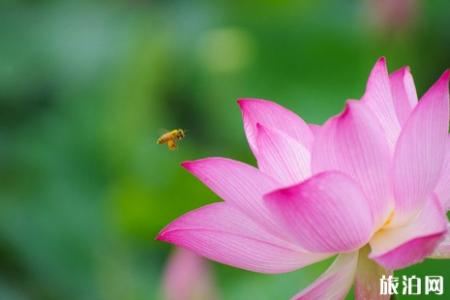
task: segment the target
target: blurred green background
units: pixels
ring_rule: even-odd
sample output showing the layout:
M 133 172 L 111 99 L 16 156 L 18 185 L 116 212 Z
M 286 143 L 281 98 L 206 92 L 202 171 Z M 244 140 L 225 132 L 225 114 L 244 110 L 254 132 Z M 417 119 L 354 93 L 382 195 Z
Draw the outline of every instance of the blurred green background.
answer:
M 320 123 L 343 108 L 345 99 L 362 97 L 369 71 L 378 57 L 386 55 L 391 71 L 405 64 L 411 65 L 420 95 L 450 66 L 450 2 L 446 0 L 424 1 L 401 1 L 394 6 L 386 1 L 265 0 L 261 1 L 138 1 L 25 1 L 3 0 L 0 7 L 0 299 L 161 299 L 161 276 L 171 246 L 154 240 L 159 230 L 182 213 L 219 199 L 179 166 L 182 161 L 211 156 L 224 156 L 254 163 L 244 136 L 236 100 L 241 97 L 272 99 L 298 113 L 308 122 Z M 218 287 L 224 299 L 287 299 L 311 282 L 328 264 L 322 263 L 294 273 L 273 276 L 261 275 L 213 264 Z M 450 296 L 450 261 L 426 261 L 397 274 L 446 275 L 446 295 Z M 190 131 L 176 152 L 154 143 L 162 129 L 185 128 Z

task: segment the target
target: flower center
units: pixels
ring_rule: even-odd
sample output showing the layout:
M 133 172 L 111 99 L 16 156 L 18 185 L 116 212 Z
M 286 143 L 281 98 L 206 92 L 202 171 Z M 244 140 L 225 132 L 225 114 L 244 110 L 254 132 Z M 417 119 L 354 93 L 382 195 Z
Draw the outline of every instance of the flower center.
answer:
M 394 210 L 391 210 L 391 211 L 386 221 L 380 229 L 381 230 L 385 229 L 385 228 L 389 227 L 389 226 L 392 222 L 394 215 Z

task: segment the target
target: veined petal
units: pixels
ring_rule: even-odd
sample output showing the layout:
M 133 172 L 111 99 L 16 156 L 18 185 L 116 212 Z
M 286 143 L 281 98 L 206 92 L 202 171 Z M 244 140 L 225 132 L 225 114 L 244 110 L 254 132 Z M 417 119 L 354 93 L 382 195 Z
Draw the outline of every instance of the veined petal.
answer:
M 405 123 L 409 116 L 409 115 L 418 102 L 417 93 L 415 87 L 414 81 L 410 71 L 409 67 L 405 67 L 396 71 L 389 76 L 392 96 L 395 109 L 398 120 L 401 125 Z
M 313 124 L 309 123 L 311 124 L 308 124 L 311 131 L 314 136 L 318 135 L 319 132 L 322 126 L 321 125 Z
M 190 212 L 182 216 L 171 223 L 158 235 L 157 239 L 171 243 L 189 249 L 198 254 L 213 260 L 239 268 L 262 273 L 280 273 L 292 271 L 325 258 L 330 255 L 308 253 L 302 252 L 298 247 L 271 234 L 236 208 L 226 203 L 214 203 Z
M 318 174 L 297 185 L 267 194 L 264 198 L 271 211 L 293 234 L 303 248 L 313 252 L 341 252 L 352 251 L 367 243 L 373 231 L 373 223 L 369 205 L 364 198 L 364 194 L 355 182 L 343 173 L 332 171 Z
M 430 255 L 445 235 L 447 231 L 447 217 L 436 196 L 432 196 L 419 214 L 407 224 L 400 227 L 388 228 L 380 231 L 376 233 L 370 242 L 372 251 L 369 257 L 373 259 L 383 266 L 388 269 L 396 269 L 403 268 L 421 261 Z
M 353 283 L 355 275 L 358 259 L 358 252 L 353 252 L 351 253 L 338 255 L 336 259 L 326 272 L 321 275 L 318 279 L 303 291 L 291 298 L 291 300 L 315 300 L 319 299 L 334 300 L 345 299 L 345 298 Z
M 274 129 L 270 129 L 259 124 L 257 124 L 258 134 L 257 138 L 258 154 L 257 156 L 258 166 L 261 171 L 273 177 L 284 186 L 286 186 L 298 183 L 311 175 L 310 162 L 310 152 L 300 143 L 279 131 Z
M 260 99 L 239 99 L 238 103 L 241 109 L 245 131 L 250 147 L 255 155 L 257 155 L 257 131 L 256 124 L 258 123 L 268 128 L 276 129 L 281 131 L 309 149 L 311 146 L 313 140 L 313 136 L 307 124 L 297 115 L 291 111 L 273 102 Z
M 364 246 L 359 252 L 355 283 L 355 300 L 364 300 L 368 299 L 373 300 L 389 300 L 391 295 L 382 295 L 380 291 L 380 279 L 383 275 L 387 277 L 393 274 L 393 272 L 385 269 L 381 266 L 376 263 L 372 260 L 368 258 L 369 250 L 370 250 L 368 246 Z
M 353 177 L 362 188 L 370 205 L 376 227 L 381 226 L 387 217 L 392 206 L 389 176 L 390 170 L 391 154 L 383 132 L 372 112 L 360 102 L 354 101 L 348 101 L 344 112 L 326 122 L 315 140 L 312 155 L 312 168 L 313 174 L 323 171 L 332 170 L 339 170 Z
M 447 139 L 447 147 L 443 166 L 441 171 L 441 175 L 439 180 L 435 189 L 435 193 L 437 194 L 443 205 L 444 209 L 449 210 L 450 210 L 450 136 L 448 136 Z
M 448 230 L 446 235 L 443 241 L 439 243 L 435 250 L 434 251 L 429 258 L 440 259 L 450 259 L 450 222 L 448 225 Z
M 263 195 L 280 187 L 279 183 L 252 166 L 234 160 L 223 158 L 207 158 L 199 160 L 183 162 L 182 166 L 195 176 L 226 202 L 237 207 L 269 230 L 277 230 L 280 225 L 274 222 L 263 200 Z
M 383 57 L 378 60 L 373 68 L 369 77 L 365 93 L 361 100 L 373 112 L 382 128 L 389 144 L 392 150 L 397 138 L 400 131 L 400 125 L 397 119 L 394 104 L 392 98 L 390 83 L 385 58 Z
M 440 177 L 448 140 L 449 106 L 449 93 L 448 86 L 449 72 L 447 71 L 430 89 L 422 98 L 413 111 L 403 128 L 396 146 L 393 165 L 393 176 L 395 203 L 395 224 L 401 224 L 419 211 L 430 194 L 434 191 Z

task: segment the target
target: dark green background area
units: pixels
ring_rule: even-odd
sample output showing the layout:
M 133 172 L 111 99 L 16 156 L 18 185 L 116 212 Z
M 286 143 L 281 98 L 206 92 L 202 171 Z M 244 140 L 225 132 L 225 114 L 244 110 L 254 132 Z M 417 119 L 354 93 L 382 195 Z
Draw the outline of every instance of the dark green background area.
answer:
M 343 108 L 345 100 L 362 96 L 369 71 L 378 57 L 386 56 L 391 71 L 405 64 L 410 64 L 420 95 L 450 66 L 450 4 L 448 0 L 420 1 L 416 16 L 400 26 L 385 22 L 377 23 L 369 1 L 269 1 L 138 1 L 21 1 L 5 0 L 0 8 L 0 300 L 31 299 L 160 299 L 160 280 L 170 246 L 154 240 L 159 230 L 182 213 L 219 199 L 180 166 L 181 161 L 211 156 L 225 156 L 254 164 L 243 133 L 240 113 L 235 101 L 241 97 L 272 99 L 298 113 L 307 121 L 319 124 Z M 215 274 L 223 299 L 287 299 L 304 287 L 327 267 L 328 261 L 293 273 L 271 276 L 252 273 L 214 264 Z M 426 261 L 397 274 L 444 275 L 446 282 L 446 298 L 450 297 L 450 261 Z M 186 128 L 190 132 L 177 151 L 171 152 L 154 142 L 163 129 Z

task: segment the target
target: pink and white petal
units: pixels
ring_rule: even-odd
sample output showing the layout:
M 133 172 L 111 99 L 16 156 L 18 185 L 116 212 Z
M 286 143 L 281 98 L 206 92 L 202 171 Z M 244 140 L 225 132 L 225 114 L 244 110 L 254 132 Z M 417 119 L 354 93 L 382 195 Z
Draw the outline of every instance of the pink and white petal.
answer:
M 280 232 L 279 225 L 274 222 L 263 200 L 263 195 L 280 187 L 277 182 L 254 167 L 241 162 L 225 158 L 213 157 L 199 160 L 182 162 L 182 166 L 195 176 L 226 202 L 237 207 L 246 214 L 270 230 Z
M 401 125 L 405 123 L 414 107 L 415 107 L 418 101 L 417 94 L 413 78 L 410 72 L 409 67 L 404 67 L 394 72 L 389 76 L 392 96 L 395 109 L 398 120 Z
M 450 222 L 448 225 L 448 230 L 446 235 L 443 241 L 439 243 L 439 244 L 429 258 L 440 259 L 450 259 Z
M 370 74 L 367 84 L 365 93 L 361 100 L 373 112 L 377 119 L 379 124 L 383 129 L 389 145 L 392 150 L 400 131 L 400 125 L 397 119 L 396 113 L 392 97 L 388 72 L 384 56 L 377 61 Z
M 257 123 L 258 133 L 257 140 L 258 152 L 257 159 L 259 169 L 264 173 L 271 176 L 284 186 L 292 185 L 298 183 L 311 175 L 311 170 L 310 165 L 311 159 L 309 150 L 295 140 L 275 129 L 271 129 Z
M 414 109 L 402 130 L 396 146 L 393 164 L 393 179 L 396 217 L 393 223 L 401 224 L 419 211 L 430 194 L 434 191 L 440 177 L 447 147 L 449 114 L 449 93 L 448 86 L 449 72 L 447 71 L 428 91 Z
M 365 105 L 357 101 L 347 101 L 345 110 L 339 115 L 327 121 L 316 138 L 312 153 L 312 174 L 328 170 L 339 170 L 353 177 L 362 188 L 370 205 L 376 227 L 380 227 L 388 216 L 393 204 L 391 200 L 390 176 L 391 154 L 385 136 L 374 115 Z
M 264 273 L 282 273 L 292 271 L 325 258 L 330 255 L 307 253 L 303 252 L 297 246 L 272 235 L 236 208 L 226 203 L 217 203 L 208 205 L 187 213 L 174 221 L 161 231 L 157 238 L 158 240 L 165 241 L 190 250 L 197 254 L 222 263 L 247 270 Z
M 443 166 L 441 171 L 441 175 L 439 180 L 435 189 L 435 193 L 437 194 L 443 205 L 444 209 L 449 210 L 450 210 L 450 136 L 448 136 L 447 139 L 447 148 L 446 152 Z
M 429 256 L 444 237 L 447 232 L 447 218 L 445 212 L 436 196 L 432 196 L 419 214 L 407 224 L 399 227 L 387 228 L 376 233 L 370 241 L 372 251 L 369 257 L 388 269 L 400 269 L 419 262 Z
M 238 103 L 241 109 L 245 132 L 251 149 L 256 157 L 257 151 L 257 131 L 256 124 L 258 123 L 268 128 L 276 129 L 281 131 L 309 149 L 312 145 L 313 137 L 312 133 L 308 126 L 298 115 L 274 102 L 260 99 L 239 99 Z
M 314 136 L 317 136 L 320 131 L 322 126 L 320 125 L 309 123 L 311 124 L 308 124 L 311 131 Z
M 382 295 L 380 292 L 380 279 L 383 275 L 387 277 L 393 274 L 393 271 L 384 269 L 384 268 L 376 263 L 372 260 L 368 258 L 368 256 L 370 249 L 367 245 L 359 251 L 358 264 L 356 273 L 355 284 L 355 300 L 363 300 L 367 299 L 376 300 L 389 300 L 391 295 Z
M 180 248 L 176 248 L 171 255 L 164 272 L 164 292 L 167 300 L 214 300 L 219 299 L 214 281 L 208 265 L 205 259 L 188 250 Z
M 279 221 L 285 224 L 285 228 L 289 229 L 302 247 L 308 251 L 325 253 L 336 252 L 344 252 L 356 250 L 368 242 L 373 232 L 373 223 L 370 208 L 361 189 L 351 178 L 340 172 L 331 171 L 318 174 L 294 186 L 278 190 L 268 194 L 264 198 L 271 211 Z
M 358 258 L 358 252 L 351 252 L 353 253 L 339 254 L 333 264 L 319 278 L 303 291 L 291 298 L 291 300 L 312 300 L 323 299 L 336 300 L 345 299 L 353 283 L 357 266 Z

